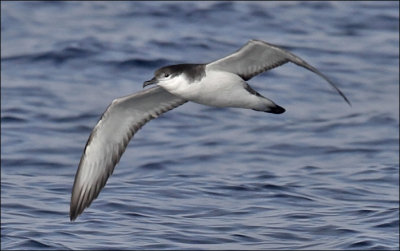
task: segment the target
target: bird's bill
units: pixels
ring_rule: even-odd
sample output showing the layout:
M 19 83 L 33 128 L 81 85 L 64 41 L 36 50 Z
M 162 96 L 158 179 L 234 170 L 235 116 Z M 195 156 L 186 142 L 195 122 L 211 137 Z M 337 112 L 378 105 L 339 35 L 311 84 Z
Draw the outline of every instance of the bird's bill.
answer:
M 157 80 L 154 76 L 152 79 L 144 82 L 143 84 L 143 88 L 149 85 L 156 84 L 157 82 Z

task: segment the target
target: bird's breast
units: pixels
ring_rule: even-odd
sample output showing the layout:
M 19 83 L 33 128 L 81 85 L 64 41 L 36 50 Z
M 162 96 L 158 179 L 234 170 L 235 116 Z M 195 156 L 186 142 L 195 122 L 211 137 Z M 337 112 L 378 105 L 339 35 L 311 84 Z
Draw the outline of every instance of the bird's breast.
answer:
M 223 107 L 232 106 L 232 102 L 241 98 L 248 93 L 245 91 L 244 86 L 245 82 L 241 78 L 235 74 L 227 72 L 215 71 L 206 71 L 205 77 L 197 81 L 191 82 L 186 79 L 174 88 L 168 91 L 187 100 L 198 103 L 211 106 Z

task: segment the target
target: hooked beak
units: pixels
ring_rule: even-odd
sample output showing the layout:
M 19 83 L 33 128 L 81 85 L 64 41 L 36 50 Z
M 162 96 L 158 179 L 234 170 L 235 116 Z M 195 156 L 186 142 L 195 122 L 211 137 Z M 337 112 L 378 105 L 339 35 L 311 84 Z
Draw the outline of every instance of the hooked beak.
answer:
M 154 76 L 152 79 L 144 82 L 143 84 L 143 88 L 149 85 L 153 84 L 157 84 L 158 81 L 157 80 Z

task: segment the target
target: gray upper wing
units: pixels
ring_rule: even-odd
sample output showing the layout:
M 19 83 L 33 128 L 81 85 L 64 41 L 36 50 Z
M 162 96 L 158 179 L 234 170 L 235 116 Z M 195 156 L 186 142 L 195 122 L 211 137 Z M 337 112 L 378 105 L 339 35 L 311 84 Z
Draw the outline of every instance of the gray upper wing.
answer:
M 70 219 L 74 220 L 96 198 L 106 183 L 107 179 L 112 173 L 116 164 L 118 163 L 130 140 L 134 134 L 148 121 L 159 116 L 159 115 L 187 102 L 187 101 L 169 93 L 160 87 L 155 87 L 121 98 L 115 99 L 106 110 L 91 133 L 80 161 L 76 175 L 72 191 L 70 207 Z
M 288 62 L 294 63 L 315 73 L 326 80 L 344 99 L 349 105 L 350 103 L 346 97 L 332 81 L 315 68 L 297 56 L 275 45 L 259 40 L 250 40 L 236 52 L 223 58 L 207 64 L 207 69 L 220 70 L 231 72 L 241 76 L 244 80 L 248 80 L 257 75 L 263 72 L 279 66 Z

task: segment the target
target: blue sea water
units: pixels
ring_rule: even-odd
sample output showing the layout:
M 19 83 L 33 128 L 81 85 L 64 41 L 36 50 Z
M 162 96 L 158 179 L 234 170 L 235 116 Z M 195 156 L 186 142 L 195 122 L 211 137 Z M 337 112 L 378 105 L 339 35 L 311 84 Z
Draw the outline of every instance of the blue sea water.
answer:
M 30 249 L 108 249 L 363 249 L 399 249 L 399 2 L 146 2 L 21 2 L 1 1 L 1 249 L 13 250 Z M 208 107 L 189 102 L 148 123 L 134 137 L 103 191 L 75 222 L 69 221 L 69 201 L 75 173 L 88 136 L 103 112 L 113 99 L 141 90 L 143 81 L 150 79 L 157 68 L 168 64 L 209 62 L 235 51 L 252 37 L 280 45 L 303 58 L 335 81 L 352 102 L 349 107 L 322 78 L 292 64 L 287 64 L 249 80 L 253 88 L 287 109 L 286 113 L 277 115 L 241 109 Z

